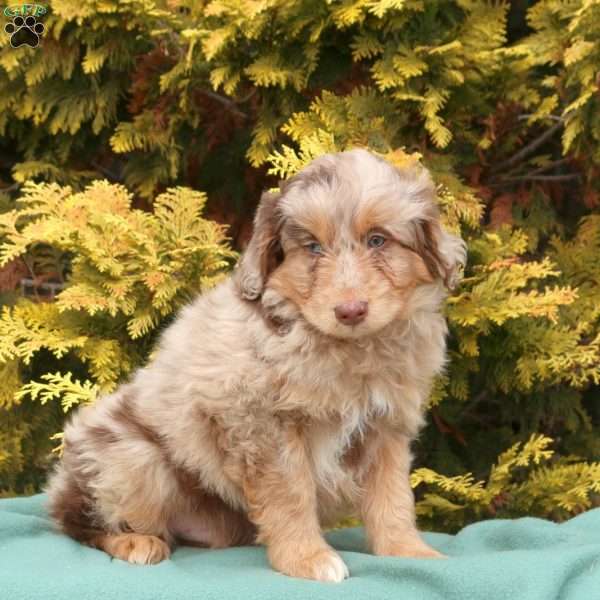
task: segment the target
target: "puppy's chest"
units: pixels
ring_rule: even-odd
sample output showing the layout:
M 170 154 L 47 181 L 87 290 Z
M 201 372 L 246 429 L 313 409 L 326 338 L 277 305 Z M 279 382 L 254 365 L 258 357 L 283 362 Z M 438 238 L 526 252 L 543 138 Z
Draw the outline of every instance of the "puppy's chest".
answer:
M 368 433 L 376 424 L 378 420 L 385 419 L 390 409 L 383 398 L 375 395 L 372 400 L 368 397 L 362 406 L 348 407 L 346 411 L 327 419 L 311 420 L 306 430 L 307 440 L 317 483 L 325 487 L 329 487 L 333 489 L 351 486 L 356 476 L 359 465 L 349 458 L 360 456 L 361 452 L 354 452 L 362 447 Z

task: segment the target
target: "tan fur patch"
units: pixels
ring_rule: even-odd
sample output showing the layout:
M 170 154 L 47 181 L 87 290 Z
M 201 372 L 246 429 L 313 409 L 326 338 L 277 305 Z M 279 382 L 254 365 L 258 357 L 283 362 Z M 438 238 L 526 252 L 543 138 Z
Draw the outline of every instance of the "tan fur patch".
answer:
M 395 220 L 396 216 L 394 213 L 395 205 L 391 203 L 387 197 L 376 197 L 358 206 L 352 220 L 352 232 L 355 238 L 359 240 L 365 239 L 368 233 L 373 230 L 380 229 L 385 230 L 386 225 Z

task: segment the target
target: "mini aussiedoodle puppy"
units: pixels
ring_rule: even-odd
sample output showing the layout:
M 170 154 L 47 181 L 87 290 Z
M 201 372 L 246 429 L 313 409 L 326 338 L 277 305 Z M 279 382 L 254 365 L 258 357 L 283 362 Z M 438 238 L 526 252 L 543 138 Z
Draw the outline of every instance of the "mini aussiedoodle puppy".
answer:
M 281 184 L 279 193 L 264 193 L 257 211 L 252 238 L 233 276 L 186 307 L 162 336 L 156 357 L 117 391 L 78 411 L 66 429 L 64 455 L 48 485 L 50 512 L 63 531 L 77 540 L 133 563 L 156 563 L 167 558 L 176 541 L 218 548 L 257 542 L 265 544 L 272 566 L 286 575 L 337 582 L 348 576 L 347 566 L 323 538 L 321 527 L 354 510 L 363 519 L 372 551 L 381 556 L 440 557 L 422 540 L 416 528 L 413 495 L 409 484 L 410 444 L 423 422 L 423 410 L 433 377 L 444 368 L 447 326 L 439 308 L 465 260 L 465 243 L 441 229 L 430 174 L 416 166 L 401 171 L 363 149 L 319 157 L 293 178 Z

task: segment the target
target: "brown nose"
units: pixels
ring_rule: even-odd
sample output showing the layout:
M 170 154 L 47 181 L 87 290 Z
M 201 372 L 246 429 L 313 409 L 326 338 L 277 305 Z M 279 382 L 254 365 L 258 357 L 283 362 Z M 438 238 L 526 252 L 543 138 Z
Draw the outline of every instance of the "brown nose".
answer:
M 364 320 L 368 311 L 368 303 L 365 301 L 350 301 L 335 306 L 334 311 L 336 317 L 342 324 L 350 326 L 358 324 Z

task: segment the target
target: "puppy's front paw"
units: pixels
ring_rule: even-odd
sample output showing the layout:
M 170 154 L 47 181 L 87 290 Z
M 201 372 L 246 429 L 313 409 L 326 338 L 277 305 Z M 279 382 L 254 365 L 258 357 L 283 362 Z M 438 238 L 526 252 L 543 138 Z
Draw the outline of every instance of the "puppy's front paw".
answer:
M 411 541 L 402 543 L 390 542 L 380 544 L 374 549 L 374 553 L 381 556 L 393 556 L 409 558 L 447 558 L 447 557 L 429 546 L 424 542 L 420 541 L 416 542 Z
M 275 569 L 287 575 L 294 577 L 310 579 L 325 582 L 340 582 L 349 576 L 349 572 L 347 567 L 341 558 L 336 552 L 329 548 L 317 550 L 316 552 L 307 555 L 295 553 L 294 548 L 290 548 L 285 554 L 281 554 L 276 558 L 272 559 L 272 563 Z

